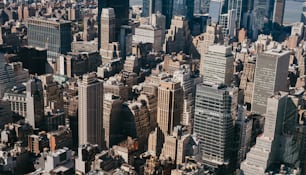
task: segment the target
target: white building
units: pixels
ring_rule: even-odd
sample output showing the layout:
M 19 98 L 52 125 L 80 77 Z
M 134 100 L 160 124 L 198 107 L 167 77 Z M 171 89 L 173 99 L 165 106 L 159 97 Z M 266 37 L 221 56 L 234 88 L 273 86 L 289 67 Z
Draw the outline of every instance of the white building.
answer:
M 53 152 L 49 152 L 46 157 L 45 164 L 45 169 L 48 173 L 49 172 L 60 166 L 61 166 L 65 167 L 69 169 L 74 168 L 74 160 L 72 159 L 73 153 L 73 151 L 67 148 L 62 148 L 64 149 L 59 149 Z
M 230 86 L 233 73 L 233 62 L 234 60 L 231 46 L 217 45 L 209 46 L 208 53 L 204 55 L 203 60 L 203 70 L 199 70 L 203 72 L 203 78 L 204 82 L 209 82 L 217 84 L 224 84 Z
M 162 50 L 162 31 L 159 27 L 151 25 L 142 25 L 136 28 L 135 29 L 135 35 L 133 35 L 133 42 L 138 43 L 152 43 L 152 47 L 154 51 L 158 51 L 157 52 Z

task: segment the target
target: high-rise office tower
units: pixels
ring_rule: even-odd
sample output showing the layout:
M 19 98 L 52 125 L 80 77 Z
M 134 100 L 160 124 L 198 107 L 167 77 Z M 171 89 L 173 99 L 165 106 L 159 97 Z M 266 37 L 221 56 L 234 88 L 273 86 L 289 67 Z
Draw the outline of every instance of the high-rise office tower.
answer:
M 192 22 L 194 10 L 194 0 L 163 0 L 162 5 L 162 14 L 166 16 L 166 28 L 169 28 L 172 20 L 173 16 L 185 16 L 185 17 L 188 21 L 190 27 L 192 27 Z
M 208 53 L 204 55 L 201 59 L 201 66 L 200 71 L 203 76 L 204 83 L 205 82 L 210 82 L 218 84 L 224 84 L 230 87 L 233 73 L 233 63 L 234 59 L 232 54 L 232 50 L 231 46 L 217 45 L 209 46 Z
M 103 135 L 103 83 L 97 79 L 95 73 L 90 73 L 83 76 L 82 80 L 79 81 L 79 87 L 78 91 L 79 95 L 79 102 L 78 106 L 79 112 L 78 122 L 79 126 L 79 145 L 91 143 L 89 144 L 98 144 L 100 148 L 104 146 L 103 144 L 104 140 Z
M 180 82 L 183 89 L 183 115 L 182 119 L 181 124 L 188 126 L 192 125 L 192 121 L 194 113 L 194 98 L 193 94 L 194 84 L 194 79 L 191 78 L 191 71 L 188 69 L 182 69 L 175 71 L 173 74 L 174 80 L 178 81 Z
M 207 14 L 209 13 L 210 3 L 211 0 L 194 0 L 194 14 Z
M 98 49 L 100 49 L 101 45 L 100 46 L 101 41 L 104 37 L 103 38 L 103 33 L 101 33 L 101 29 L 100 29 L 103 24 L 101 21 L 101 16 L 103 7 L 104 8 L 113 8 L 115 12 L 116 19 L 115 36 L 115 41 L 119 41 L 120 29 L 121 25 L 126 25 L 128 24 L 129 12 L 129 0 L 98 0 L 98 37 Z
M 243 17 L 243 15 L 247 10 L 247 0 L 228 0 L 228 10 L 235 10 L 235 17 L 236 23 L 236 27 L 238 30 L 241 26 L 241 22 Z
M 236 24 L 236 9 L 232 9 L 234 10 L 228 10 L 228 12 L 226 13 L 220 14 L 219 19 L 219 24 L 222 28 L 222 32 L 224 37 L 229 38 L 233 38 L 235 36 Z
M 273 15 L 272 22 L 277 24 L 281 26 L 283 24 L 284 14 L 285 4 L 286 0 L 275 0 L 274 4 Z
M 305 23 L 303 24 L 306 25 L 306 1 L 303 5 L 303 10 L 301 14 L 301 18 L 300 22 L 301 22 Z M 1 41 L 1 37 L 0 39 Z
M 199 53 L 201 58 L 205 58 L 204 57 L 206 53 L 207 54 L 209 47 L 210 46 L 215 45 L 213 44 L 218 43 L 223 40 L 223 35 L 221 30 L 221 26 L 213 25 L 211 26 L 207 26 L 206 31 L 205 33 L 200 35 L 198 38 L 198 42 L 197 49 Z M 201 69 L 200 70 L 202 69 L 203 59 L 201 59 L 200 65 Z M 203 73 L 203 71 L 200 71 L 200 73 Z
M 267 106 L 265 124 L 264 129 L 264 133 L 256 138 L 256 144 L 247 155 L 246 160 L 242 162 L 241 167 L 245 175 L 252 175 L 265 174 L 265 172 L 273 172 L 273 167 L 279 167 L 282 163 L 296 168 L 298 164 L 299 150 L 299 142 L 297 141 L 296 120 L 297 122 L 297 107 L 291 98 L 284 92 L 277 92 L 276 94 L 267 98 Z
M 175 126 L 179 125 L 182 117 L 183 107 L 183 91 L 180 82 L 174 82 L 170 79 L 166 79 L 166 80 L 161 81 L 158 90 L 158 94 L 157 115 L 157 123 L 160 128 L 164 134 L 165 135 L 171 134 Z
M 200 143 L 200 148 L 202 155 L 202 159 L 204 163 L 208 166 L 217 170 L 217 172 L 226 174 L 225 172 L 230 166 L 233 162 L 232 149 L 234 132 L 234 128 L 231 114 L 231 110 L 232 98 L 230 94 L 231 89 L 230 89 L 223 85 L 215 85 L 201 84 L 197 86 L 196 97 L 195 109 L 194 126 L 194 133 L 198 136 Z M 221 170 L 220 167 L 226 168 Z
M 52 72 L 56 71 L 54 64 L 58 61 L 56 60 L 60 54 L 65 54 L 71 50 L 72 35 L 71 30 L 71 22 L 69 21 L 50 19 L 33 17 L 28 19 L 28 45 L 36 47 L 43 48 L 47 49 L 47 53 L 48 61 L 52 68 L 49 68 L 48 72 Z
M 163 46 L 163 50 L 167 53 L 171 53 L 175 52 L 178 53 L 182 51 L 187 54 L 189 54 L 191 42 L 192 42 L 192 39 L 189 27 L 188 28 L 188 23 L 187 19 L 183 16 L 174 16 L 172 20 L 171 21 L 171 26 L 167 33 L 165 37 L 165 40 Z
M 152 49 L 157 52 L 160 52 L 162 49 L 162 44 L 164 40 L 162 40 L 164 34 L 161 28 L 150 25 L 140 25 L 139 27 L 135 28 L 135 34 L 133 37 L 134 42 L 139 43 L 152 43 Z
M 252 104 L 252 112 L 263 114 L 266 112 L 267 102 L 267 98 L 273 94 L 278 91 L 288 91 L 288 84 L 287 82 L 288 70 L 290 55 L 289 51 L 275 50 L 269 50 L 259 55 L 256 61 L 256 64 L 254 80 L 254 86 Z
M 34 79 L 30 79 L 26 84 L 26 108 L 27 110 L 26 119 L 33 128 L 37 128 L 41 127 L 44 115 L 44 101 L 43 92 L 42 81 L 36 78 L 32 78 Z
M 269 18 L 269 14 L 270 0 L 254 0 L 252 13 L 251 17 L 251 21 L 252 25 L 251 23 L 250 25 L 252 33 L 252 38 L 256 38 L 260 30 L 262 30 L 267 20 L 264 19 Z
M 142 15 L 144 17 L 150 17 L 153 13 L 162 12 L 162 0 L 143 0 Z
M 123 118 L 124 122 L 124 135 L 126 136 L 130 136 L 137 139 L 139 143 L 138 144 L 138 149 L 142 150 L 146 147 L 147 143 L 147 139 L 149 135 L 149 120 L 148 116 L 149 112 L 147 108 L 143 103 L 136 101 L 127 101 L 129 102 L 124 102 L 122 105 L 122 110 L 121 121 Z
M 116 29 L 115 31 L 116 25 L 116 19 L 115 12 L 113 8 L 103 8 L 102 11 L 101 17 L 100 36 L 101 40 L 100 41 L 100 54 L 102 57 L 102 61 L 103 63 L 107 63 L 111 61 L 112 59 L 120 57 L 120 46 L 119 42 L 115 42 L 116 40 L 115 36 L 116 34 Z
M 172 16 L 173 18 L 173 1 L 175 0 L 162 0 L 162 13 L 166 18 L 166 27 L 167 29 L 170 27 Z
M 107 48 L 109 44 L 115 41 L 115 35 L 116 19 L 115 12 L 113 8 L 104 8 L 102 9 L 101 18 L 101 32 L 100 30 L 101 36 L 101 48 Z
M 173 11 L 172 15 L 175 16 L 185 16 L 188 21 L 190 29 L 191 27 L 192 29 L 192 25 L 194 10 L 194 0 L 174 0 L 173 3 Z
M 118 137 L 118 136 L 120 132 L 120 128 L 118 127 L 118 123 L 120 119 L 122 100 L 117 96 L 112 95 L 114 94 L 108 93 L 104 95 L 103 110 L 103 128 L 104 130 L 106 147 L 109 148 L 110 148 L 117 143 L 118 143 L 119 140 L 117 139 L 121 137 Z

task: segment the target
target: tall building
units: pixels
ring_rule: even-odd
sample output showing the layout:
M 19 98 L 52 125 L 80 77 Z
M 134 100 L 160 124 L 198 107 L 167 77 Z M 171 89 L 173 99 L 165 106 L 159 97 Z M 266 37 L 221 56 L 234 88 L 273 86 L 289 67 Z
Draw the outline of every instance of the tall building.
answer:
M 183 103 L 183 91 L 180 82 L 174 82 L 170 79 L 166 79 L 166 80 L 161 81 L 158 90 L 158 95 L 157 116 L 157 123 L 160 128 L 164 134 L 165 135 L 171 134 L 175 126 L 179 125 L 182 117 Z
M 183 125 L 188 126 L 192 125 L 192 122 L 194 114 L 194 96 L 193 92 L 194 86 L 194 79 L 191 78 L 191 71 L 188 69 L 182 69 L 175 71 L 173 74 L 174 80 L 179 81 L 183 90 L 183 115 L 181 123 Z
M 200 143 L 200 148 L 202 155 L 202 159 L 204 163 L 208 166 L 217 170 L 218 174 L 222 173 L 227 174 L 223 172 L 228 170 L 233 162 L 232 148 L 234 135 L 234 128 L 231 114 L 231 110 L 232 98 L 230 94 L 230 89 L 223 85 L 212 85 L 202 84 L 197 86 L 196 97 L 195 109 L 194 126 L 194 132 L 199 139 Z
M 238 30 L 241 26 L 242 21 L 243 17 L 243 15 L 247 10 L 247 2 L 248 4 L 247 0 L 228 0 L 228 10 L 235 10 L 235 17 L 236 23 L 236 27 Z
M 210 82 L 218 84 L 224 84 L 228 86 L 230 86 L 233 73 L 233 63 L 234 59 L 232 54 L 232 50 L 231 46 L 217 45 L 209 46 L 208 53 L 204 55 L 201 59 L 202 64 L 200 71 L 203 76 L 203 81 L 206 82 Z
M 162 0 L 162 14 L 166 16 L 166 28 L 169 28 L 171 23 L 172 18 L 175 16 L 183 16 L 188 20 L 190 28 L 191 26 L 193 17 L 194 7 L 194 0 Z
M 194 14 L 207 14 L 209 13 L 210 3 L 211 0 L 194 0 Z
M 162 0 L 162 13 L 166 18 L 166 28 L 168 29 L 170 26 L 173 15 L 173 1 L 175 0 Z
M 98 0 L 98 37 L 98 49 L 100 49 L 101 45 L 100 46 L 101 41 L 104 37 L 103 38 L 103 33 L 101 33 L 101 25 L 103 25 L 102 21 L 101 23 L 101 19 L 102 9 L 105 8 L 113 8 L 115 12 L 116 19 L 115 36 L 115 41 L 119 41 L 120 29 L 121 25 L 126 25 L 128 24 L 129 16 L 129 0 Z
M 297 140 L 297 131 L 295 130 L 296 126 L 297 116 L 297 107 L 294 103 L 292 99 L 284 92 L 279 92 L 274 95 L 267 98 L 267 104 L 266 117 L 264 129 L 264 133 L 256 138 L 256 144 L 247 155 L 246 160 L 242 162 L 241 167 L 245 175 L 252 175 L 265 174 L 265 172 L 271 172 L 274 174 L 272 170 L 281 165 L 279 164 L 285 164 L 289 166 L 297 168 L 298 163 L 299 159 L 299 143 Z
M 99 37 L 101 38 L 100 43 L 100 54 L 102 57 L 102 62 L 105 63 L 111 62 L 112 59 L 119 58 L 120 56 L 120 46 L 119 42 L 114 42 L 118 39 L 114 38 L 116 37 L 116 19 L 115 12 L 113 8 L 103 8 L 102 11 L 101 18 L 100 35 Z
M 164 34 L 161 28 L 153 26 L 154 25 L 140 25 L 139 27 L 135 28 L 135 34 L 133 37 L 134 42 L 139 43 L 151 43 L 152 45 L 152 49 L 157 52 L 163 51 L 162 50 L 162 45 L 163 41 L 162 39 Z
M 115 42 L 115 35 L 116 19 L 115 12 L 113 8 L 103 8 L 102 11 L 100 19 L 101 19 L 101 36 L 99 37 L 103 38 L 101 40 L 100 46 L 101 44 L 101 48 L 107 48 L 109 44 L 110 43 Z
M 275 2 L 274 1 L 274 6 L 273 15 L 272 22 L 277 24 L 281 26 L 283 25 L 284 13 L 285 8 L 285 4 L 286 0 L 274 0 Z
M 175 16 L 185 16 L 189 24 L 189 27 L 192 28 L 194 11 L 194 0 L 173 0 L 173 8 L 172 15 Z
M 165 53 L 170 53 L 174 52 L 178 53 L 182 51 L 187 54 L 189 54 L 190 50 L 190 46 L 192 41 L 190 30 L 189 28 L 187 19 L 183 16 L 174 16 L 172 20 L 171 21 L 171 26 L 167 33 L 165 37 L 165 40 L 163 46 L 163 51 L 167 52 Z
M 150 17 L 153 13 L 162 12 L 162 0 L 143 0 L 142 12 L 142 16 L 145 17 Z
M 104 95 L 103 110 L 103 128 L 104 130 L 106 147 L 109 148 L 110 148 L 114 145 L 120 141 L 119 139 L 118 141 L 120 130 L 120 129 L 117 124 L 119 123 L 120 119 L 121 110 L 122 100 L 117 96 L 112 95 L 114 94 L 108 93 Z
M 140 102 L 136 101 L 127 101 L 129 102 L 124 102 L 122 106 L 122 119 L 120 120 L 124 120 L 125 135 L 133 138 L 137 138 L 138 142 L 138 149 L 143 150 L 146 148 L 147 143 L 147 139 L 149 135 L 149 129 L 150 123 L 148 115 L 149 115 L 149 112 L 146 106 Z
M 47 49 L 47 53 L 48 61 L 51 66 L 54 70 L 48 70 L 51 71 L 56 71 L 54 64 L 56 65 L 57 59 L 60 54 L 65 54 L 71 50 L 72 35 L 71 28 L 71 22 L 62 20 L 42 18 L 33 18 L 28 18 L 28 45 L 40 48 L 44 48 Z
M 32 78 L 34 79 L 30 79 L 26 84 L 26 119 L 33 128 L 40 128 L 42 124 L 44 115 L 44 106 L 43 89 L 41 80 L 40 80 L 36 78 Z
M 270 0 L 254 0 L 253 5 L 252 13 L 251 18 L 251 25 L 250 25 L 252 33 L 252 37 L 253 39 L 257 38 L 259 31 L 263 30 L 265 23 L 268 21 L 270 13 L 273 13 L 273 9 L 270 9 L 270 6 L 272 1 Z
M 289 61 L 290 57 L 290 52 L 288 51 L 281 50 L 275 49 L 277 50 L 269 50 L 263 53 L 259 54 L 256 63 L 255 73 L 254 80 L 254 86 L 252 104 L 252 112 L 262 114 L 266 113 L 267 102 L 267 98 L 273 94 L 278 91 L 288 91 L 288 85 L 287 81 Z
M 165 142 L 164 142 L 162 151 L 160 157 L 160 159 L 164 160 L 168 160 L 169 158 L 175 162 L 177 164 L 182 164 L 185 162 L 186 156 L 192 156 L 192 151 L 194 144 L 192 144 L 192 138 L 190 134 L 185 134 L 181 126 L 175 126 L 172 135 L 166 136 L 165 137 Z
M 233 38 L 235 36 L 236 24 L 236 9 L 232 9 L 234 10 L 228 10 L 228 12 L 226 13 L 220 14 L 219 19 L 219 24 L 222 28 L 222 32 L 224 37 L 229 38 Z
M 306 25 L 306 3 L 304 3 L 303 6 L 303 10 L 301 15 L 301 19 L 300 22 L 301 22 L 305 23 L 303 24 Z M 1 41 L 1 37 L 0 39 Z
M 216 25 L 211 25 L 213 26 L 207 26 L 206 31 L 205 33 L 198 36 L 197 37 L 197 43 L 196 47 L 198 52 L 199 52 L 201 58 L 204 58 L 205 54 L 207 54 L 209 46 L 211 46 L 223 40 L 223 35 L 221 29 L 221 27 Z M 202 65 L 203 67 L 204 62 L 203 61 L 205 60 L 201 59 L 200 66 L 200 70 L 203 70 Z M 203 72 L 204 71 L 200 71 L 201 75 Z
M 90 73 L 83 76 L 83 79 L 79 81 L 79 91 L 78 89 L 79 97 L 79 102 L 78 106 L 79 112 L 78 122 L 79 126 L 79 145 L 91 143 L 89 144 L 97 144 L 101 147 L 103 147 L 103 140 L 104 142 L 103 134 L 103 83 L 97 79 L 95 73 Z

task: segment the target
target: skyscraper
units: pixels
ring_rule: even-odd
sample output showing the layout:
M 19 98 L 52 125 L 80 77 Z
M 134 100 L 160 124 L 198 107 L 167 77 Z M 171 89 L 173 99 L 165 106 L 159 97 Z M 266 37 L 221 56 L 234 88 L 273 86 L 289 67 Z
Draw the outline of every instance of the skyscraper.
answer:
M 236 9 L 231 9 L 233 10 L 228 10 L 228 12 L 226 13 L 220 14 L 219 19 L 219 24 L 222 28 L 222 32 L 224 37 L 229 38 L 233 38 L 235 34 L 236 26 Z
M 44 115 L 44 103 L 43 92 L 42 81 L 36 78 L 32 78 L 34 79 L 30 79 L 26 84 L 26 108 L 27 110 L 26 119 L 33 128 L 37 128 L 41 127 Z
M 169 28 L 171 23 L 171 18 L 172 20 L 173 16 L 185 16 L 189 23 L 189 27 L 192 27 L 192 22 L 194 10 L 194 0 L 163 0 L 162 7 L 162 14 L 166 16 L 166 28 Z
M 285 2 L 287 0 L 273 0 L 275 1 L 274 4 L 273 15 L 272 22 L 277 24 L 281 26 L 283 23 L 284 16 Z
M 184 16 L 174 16 L 172 20 L 171 19 L 171 24 L 170 28 L 165 36 L 165 40 L 163 46 L 163 50 L 167 53 L 171 53 L 175 52 L 178 53 L 182 51 L 187 54 L 189 54 L 190 50 L 190 46 L 192 41 L 192 38 L 189 27 L 188 26 L 188 22 Z
M 116 19 L 115 12 L 113 8 L 104 8 L 102 9 L 101 18 L 101 36 L 99 37 L 103 38 L 101 41 L 101 48 L 107 48 L 109 44 L 115 41 L 115 35 Z
M 247 10 L 247 2 L 248 4 L 247 0 L 229 0 L 228 3 L 228 10 L 235 10 L 235 17 L 236 23 L 236 27 L 238 30 L 241 26 L 241 22 L 243 17 L 243 15 Z
M 233 64 L 234 58 L 233 58 L 231 46 L 217 45 L 209 46 L 208 53 L 204 55 L 201 59 L 201 67 L 200 71 L 203 76 L 204 83 L 205 82 L 210 82 L 218 84 L 225 84 L 229 86 L 230 86 L 233 72 Z
M 108 94 L 105 94 L 103 104 L 103 128 L 104 130 L 106 147 L 109 148 L 110 148 L 118 142 L 118 136 L 120 132 L 120 128 L 117 125 L 120 119 L 119 117 L 120 117 L 122 101 L 118 96 L 114 96 L 114 95 L 110 93 L 106 93 Z
M 103 63 L 107 63 L 111 61 L 112 59 L 120 57 L 120 46 L 119 42 L 115 42 L 116 40 L 116 19 L 115 12 L 113 8 L 103 8 L 102 10 L 101 19 L 100 34 L 101 34 L 100 38 L 102 38 L 100 45 L 100 54 L 102 57 L 102 61 Z
M 143 0 L 142 15 L 144 17 L 150 17 L 153 13 L 162 12 L 162 0 Z
M 49 64 L 52 65 L 56 62 L 60 54 L 65 54 L 71 50 L 72 35 L 71 30 L 71 22 L 62 20 L 42 18 L 33 18 L 28 18 L 28 45 L 36 47 L 43 48 L 47 49 L 47 55 Z M 51 72 L 57 71 L 55 67 L 51 66 L 54 70 L 48 70 Z
M 270 50 L 260 54 L 259 55 L 256 61 L 256 64 L 254 80 L 254 86 L 252 104 L 252 112 L 263 114 L 266 112 L 267 102 L 267 98 L 273 94 L 278 91 L 288 91 L 288 84 L 287 82 L 288 70 L 290 55 L 289 51 L 284 51 L 276 49 L 277 50 Z
M 185 17 L 188 21 L 190 29 L 191 27 L 192 29 L 192 25 L 194 10 L 194 0 L 174 0 L 173 3 L 173 11 L 172 15 L 175 16 L 185 16 Z
M 232 151 L 233 140 L 234 132 L 234 128 L 232 120 L 231 112 L 231 108 L 232 98 L 230 94 L 230 89 L 223 85 L 215 85 L 201 84 L 197 86 L 196 97 L 195 109 L 194 126 L 194 132 L 199 139 L 200 143 L 200 149 L 202 153 L 202 159 L 204 163 L 208 166 L 217 170 L 217 172 L 222 172 L 225 174 L 224 170 L 228 169 L 233 160 Z M 225 169 L 220 169 L 220 167 L 224 167 Z
M 265 124 L 264 129 L 264 133 L 256 138 L 256 144 L 247 155 L 246 160 L 241 164 L 241 168 L 246 175 L 254 175 L 263 174 L 271 168 L 276 166 L 277 167 L 281 164 L 285 164 L 291 167 L 294 167 L 298 165 L 299 149 L 299 143 L 297 140 L 296 124 L 297 118 L 297 107 L 287 93 L 283 92 L 277 92 L 276 94 L 268 98 L 267 99 L 267 106 Z
M 79 102 L 78 106 L 79 112 L 78 122 L 79 126 L 79 145 L 91 143 L 89 144 L 98 144 L 100 148 L 104 146 L 103 143 L 104 140 L 103 135 L 103 83 L 97 79 L 95 73 L 90 73 L 83 76 L 83 79 L 79 81 L 79 87 L 78 91 L 79 95 Z
M 180 82 L 174 82 L 170 79 L 165 79 L 167 80 L 162 81 L 158 89 L 158 95 L 157 116 L 157 121 L 158 125 L 164 134 L 165 135 L 171 134 L 173 130 L 174 127 L 180 124 L 181 119 L 183 110 L 183 91 Z
M 126 25 L 128 24 L 129 12 L 129 0 L 98 0 L 98 37 L 98 49 L 100 49 L 101 45 L 100 45 L 102 37 L 100 36 L 104 34 L 102 33 L 101 35 L 101 26 L 103 23 L 101 24 L 101 20 L 102 8 L 113 8 L 115 12 L 116 19 L 115 36 L 115 41 L 119 41 L 120 29 L 121 25 Z
M 209 13 L 210 3 L 211 0 L 194 0 L 194 14 L 207 14 Z
M 166 27 L 167 29 L 170 27 L 172 16 L 173 18 L 173 1 L 175 0 L 162 0 L 162 13 L 166 18 Z

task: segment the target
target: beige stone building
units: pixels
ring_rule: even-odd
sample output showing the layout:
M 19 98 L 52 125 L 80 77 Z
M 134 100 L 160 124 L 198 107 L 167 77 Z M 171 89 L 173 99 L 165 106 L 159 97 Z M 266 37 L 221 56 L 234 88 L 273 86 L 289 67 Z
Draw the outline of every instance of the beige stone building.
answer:
M 167 79 L 160 82 L 160 85 L 158 89 L 158 95 L 157 116 L 157 121 L 158 125 L 164 134 L 165 135 L 171 134 L 175 126 L 179 125 L 182 118 L 183 106 L 183 91 L 180 82 L 175 82 L 171 79 Z
M 83 76 L 81 80 L 77 83 L 79 84 L 78 90 L 79 98 L 79 102 L 78 107 L 79 111 L 78 116 L 79 114 L 78 121 L 79 145 L 84 144 L 98 144 L 100 148 L 103 146 L 104 139 L 103 128 L 103 83 L 97 79 L 95 73 L 90 73 Z

